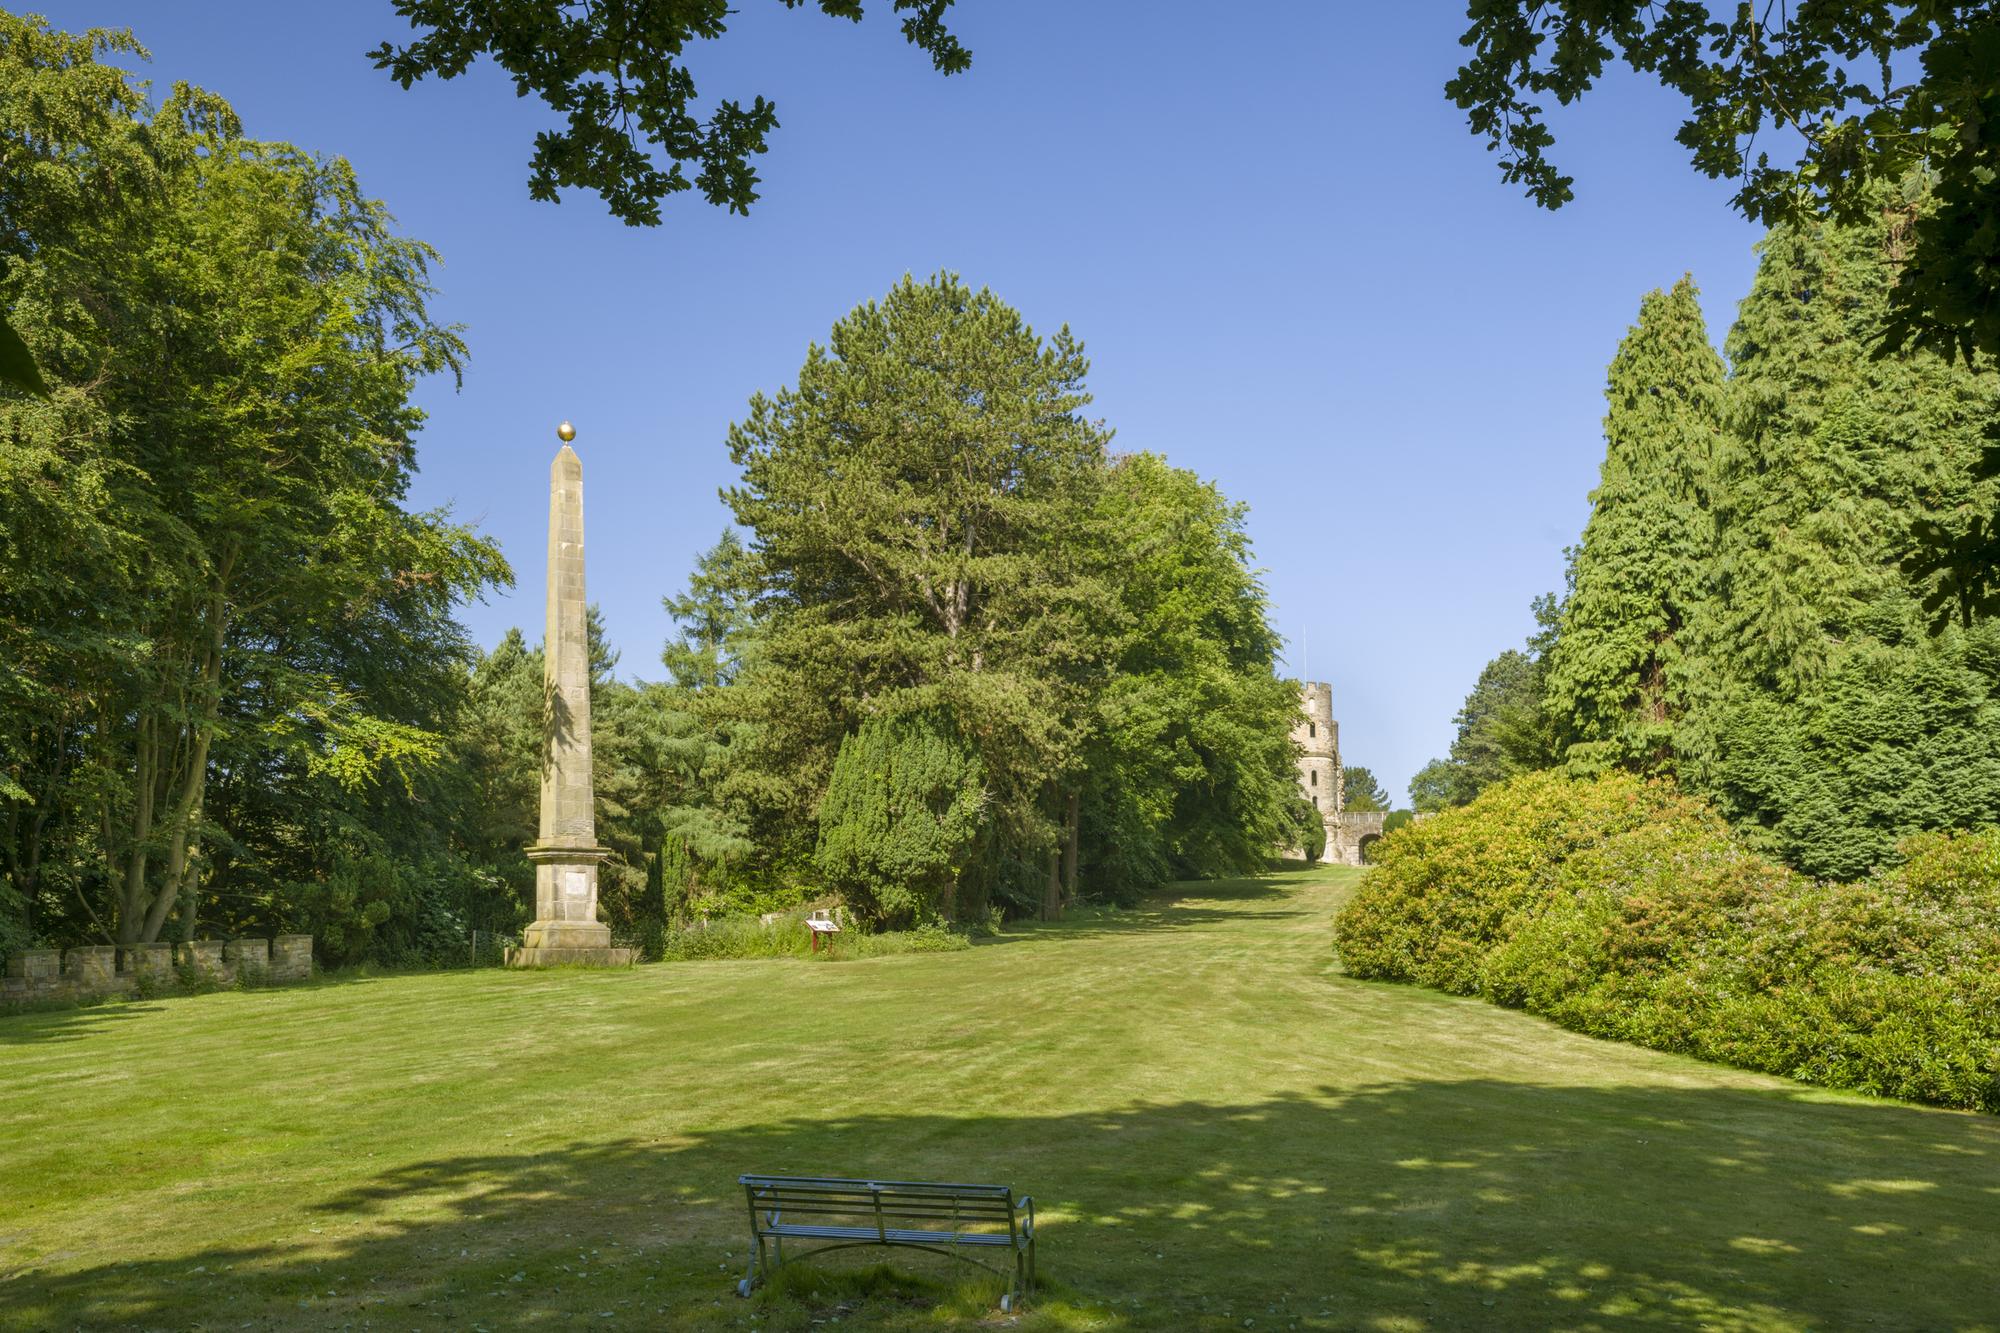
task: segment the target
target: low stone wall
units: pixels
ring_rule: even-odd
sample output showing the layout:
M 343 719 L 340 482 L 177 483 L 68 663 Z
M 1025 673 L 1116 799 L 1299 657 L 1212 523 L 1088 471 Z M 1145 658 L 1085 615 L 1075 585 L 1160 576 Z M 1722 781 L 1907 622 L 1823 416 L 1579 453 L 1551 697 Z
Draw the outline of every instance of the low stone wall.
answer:
M 148 984 L 166 990 L 176 982 L 180 968 L 191 969 L 221 984 L 241 979 L 264 982 L 293 982 L 309 979 L 312 973 L 312 936 L 284 935 L 271 940 L 251 939 L 228 941 L 199 940 L 179 945 L 160 943 L 127 947 L 87 946 L 65 950 L 22 950 L 9 957 L 0 984 L 0 1006 L 47 1000 L 79 1000 L 109 995 L 135 994 Z

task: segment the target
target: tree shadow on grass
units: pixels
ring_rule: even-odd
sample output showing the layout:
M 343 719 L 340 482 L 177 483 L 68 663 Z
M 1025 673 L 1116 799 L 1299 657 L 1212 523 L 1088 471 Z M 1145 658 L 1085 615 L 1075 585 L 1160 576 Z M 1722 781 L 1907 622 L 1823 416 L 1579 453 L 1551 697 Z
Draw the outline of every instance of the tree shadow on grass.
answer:
M 1064 1292 L 1027 1326 L 1070 1327 L 1064 1309 L 1102 1329 L 1234 1327 L 1417 1329 L 1461 1327 L 2000 1327 L 2000 1120 L 1832 1099 L 1793 1089 L 1539 1086 L 1480 1080 L 1392 1085 L 1235 1105 L 1159 1103 L 1097 1113 L 1014 1117 L 900 1113 L 719 1128 L 656 1142 L 586 1136 L 549 1151 L 474 1154 L 401 1165 L 300 1205 L 299 1234 L 0 1275 L 0 1301 L 28 1326 L 332 1325 L 460 1319 L 488 1329 L 581 1317 L 603 1326 L 731 1326 L 747 1312 L 729 1296 L 746 1256 L 743 1171 L 997 1181 L 1037 1196 L 1043 1269 Z M 935 1327 L 940 1314 L 895 1301 L 849 1311 L 863 1327 Z M 765 1328 L 808 1328 L 819 1313 L 786 1297 L 754 1307 Z M 918 1272 L 937 1262 L 905 1251 L 860 1253 Z
M 162 1007 L 156 1001 L 107 996 L 104 1000 L 77 1002 L 51 1002 L 46 1005 L 0 1012 L 0 1045 L 24 1045 L 77 1040 L 101 1034 L 107 1027 L 158 1011 Z
M 309 980 L 265 983 L 240 987 L 222 983 L 207 989 L 180 989 L 169 986 L 147 996 L 116 994 L 79 1000 L 53 1000 L 0 1013 L 0 1045 L 23 1045 L 72 1040 L 99 1034 L 104 1026 L 163 1011 L 169 1002 L 194 1000 L 212 995 L 274 991 L 294 992 L 327 988 L 348 988 L 416 975 L 437 976 L 471 969 L 401 969 L 350 968 L 315 972 Z

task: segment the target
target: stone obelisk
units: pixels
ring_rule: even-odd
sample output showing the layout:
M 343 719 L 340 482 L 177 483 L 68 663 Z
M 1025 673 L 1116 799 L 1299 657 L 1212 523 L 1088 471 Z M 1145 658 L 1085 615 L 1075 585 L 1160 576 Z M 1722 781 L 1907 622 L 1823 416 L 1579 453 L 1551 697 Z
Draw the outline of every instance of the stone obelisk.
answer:
M 596 919 L 599 864 L 611 853 L 596 843 L 592 773 L 590 675 L 585 584 L 581 462 L 569 444 L 576 432 L 566 421 L 557 431 L 563 444 L 551 467 L 546 618 L 544 709 L 539 838 L 525 853 L 536 866 L 536 918 L 525 930 L 522 947 L 511 952 L 508 962 L 519 967 L 555 964 L 622 965 L 633 961 L 634 950 L 611 947 L 609 928 Z

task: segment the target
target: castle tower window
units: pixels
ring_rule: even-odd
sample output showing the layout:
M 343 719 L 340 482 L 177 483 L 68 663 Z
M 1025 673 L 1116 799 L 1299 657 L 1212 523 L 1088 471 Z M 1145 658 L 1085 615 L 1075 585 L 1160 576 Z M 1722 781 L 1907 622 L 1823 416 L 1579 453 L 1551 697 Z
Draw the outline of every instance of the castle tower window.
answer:
M 1311 798 L 1316 809 L 1319 807 L 1319 800 L 1316 794 Z
M 1316 737 L 1316 724 L 1310 720 L 1308 723 L 1308 733 L 1310 739 Z
M 1317 771 L 1315 770 L 1309 773 L 1309 785 L 1313 786 L 1317 786 Z

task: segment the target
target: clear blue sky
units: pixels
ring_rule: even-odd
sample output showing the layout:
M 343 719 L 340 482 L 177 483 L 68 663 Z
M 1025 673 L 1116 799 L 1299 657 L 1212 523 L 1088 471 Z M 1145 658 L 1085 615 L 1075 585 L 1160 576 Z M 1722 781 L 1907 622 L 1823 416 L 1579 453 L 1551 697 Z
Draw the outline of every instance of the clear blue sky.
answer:
M 659 229 L 624 228 L 590 195 L 539 205 L 524 190 L 530 142 L 549 114 L 491 69 L 403 92 L 363 52 L 405 32 L 385 0 L 306 4 L 213 0 L 62 0 L 46 12 L 60 27 L 132 26 L 151 53 L 156 92 L 187 79 L 231 99 L 252 134 L 347 157 L 410 233 L 442 251 L 436 313 L 467 325 L 473 356 L 463 389 L 428 384 L 416 502 L 451 506 L 504 544 L 521 585 L 465 614 L 482 644 L 515 625 L 539 635 L 547 470 L 559 419 L 574 418 L 586 474 L 590 586 L 629 674 L 654 676 L 669 623 L 659 605 L 728 521 L 716 489 L 732 480 L 723 437 L 752 392 L 792 382 L 809 340 L 902 275 L 950 269 L 994 290 L 1045 331 L 1067 322 L 1089 347 L 1097 411 L 1117 430 L 1118 448 L 1158 451 L 1244 502 L 1295 673 L 1332 681 L 1346 763 L 1370 765 L 1394 791 L 1452 739 L 1451 718 L 1484 661 L 1531 630 L 1530 598 L 1557 585 L 1600 464 L 1603 370 L 1645 292 L 1693 271 L 1718 341 L 1751 279 L 1755 231 L 1727 210 L 1728 187 L 1696 176 L 1672 138 L 1676 108 L 1659 90 L 1625 77 L 1553 122 L 1579 200 L 1551 216 L 1508 187 L 1440 90 L 1457 65 L 1463 6 L 1442 0 L 1390 5 L 1291 0 L 1235 5 L 1156 0 L 960 0 L 952 22 L 975 53 L 971 72 L 945 80 L 902 40 L 883 0 L 862 26 L 755 0 L 691 64 L 704 95 L 772 96 L 783 124 L 761 165 L 765 197 L 746 220 L 682 195 Z

